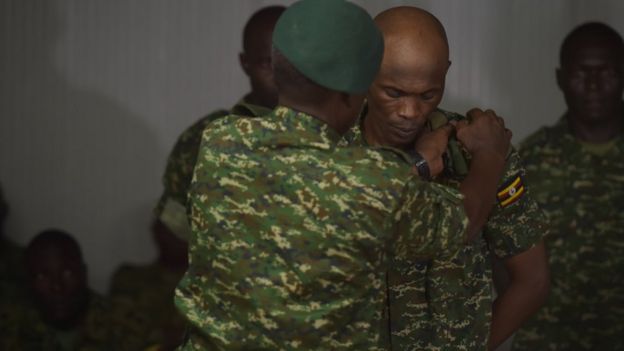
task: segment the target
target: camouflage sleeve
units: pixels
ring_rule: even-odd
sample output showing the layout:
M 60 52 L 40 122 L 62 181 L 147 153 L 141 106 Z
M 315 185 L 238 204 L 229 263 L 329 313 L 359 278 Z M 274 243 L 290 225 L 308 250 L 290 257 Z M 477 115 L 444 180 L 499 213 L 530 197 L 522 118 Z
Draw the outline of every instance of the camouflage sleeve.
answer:
M 433 183 L 428 183 L 421 181 L 416 177 L 412 177 L 406 185 L 400 206 L 395 215 L 398 236 L 394 244 L 394 255 L 398 258 L 408 258 L 412 260 L 420 260 L 443 254 L 455 253 L 463 244 L 464 233 L 468 224 L 468 220 L 463 208 L 462 196 L 456 189 Z
M 484 235 L 492 252 L 498 257 L 503 259 L 516 255 L 529 249 L 538 243 L 546 232 L 546 223 L 545 216 L 531 196 L 528 186 L 525 182 L 525 171 L 518 152 L 513 148 L 508 159 L 505 172 L 497 193 L 497 200 L 484 230 Z
M 191 182 L 193 171 L 196 161 L 202 136 L 203 129 L 211 122 L 228 114 L 227 110 L 218 110 L 199 120 L 184 131 L 178 138 L 173 148 L 168 157 L 164 175 L 162 179 L 164 190 L 155 209 L 156 217 L 160 217 L 168 201 L 175 201 L 185 207 L 188 188 Z

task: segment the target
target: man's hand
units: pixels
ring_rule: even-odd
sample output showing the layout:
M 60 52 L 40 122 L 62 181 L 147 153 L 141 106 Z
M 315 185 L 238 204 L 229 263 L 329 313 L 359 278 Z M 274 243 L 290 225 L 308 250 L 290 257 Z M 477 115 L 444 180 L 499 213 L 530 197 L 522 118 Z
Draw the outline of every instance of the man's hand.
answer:
M 485 112 L 477 108 L 473 108 L 467 113 L 468 119 L 460 121 L 456 126 L 456 135 L 458 140 L 467 150 L 472 155 L 483 153 L 491 153 L 501 159 L 505 159 L 510 147 L 512 132 L 505 128 L 504 120 L 493 111 L 488 109 Z
M 469 121 L 465 120 L 457 123 L 456 128 L 456 136 L 471 155 L 470 170 L 460 186 L 460 191 L 464 196 L 464 207 L 469 219 L 469 225 L 467 231 L 468 242 L 477 237 L 487 220 L 496 198 L 496 192 L 504 172 L 506 158 L 510 148 L 511 132 L 505 128 L 504 121 L 491 110 L 484 111 L 475 108 L 468 112 Z
M 425 128 L 418 137 L 416 142 L 415 149 L 425 160 L 429 166 L 431 177 L 435 177 L 442 172 L 444 166 L 442 157 L 447 148 L 449 138 L 455 129 L 455 125 L 450 123 L 433 131 L 431 131 Z

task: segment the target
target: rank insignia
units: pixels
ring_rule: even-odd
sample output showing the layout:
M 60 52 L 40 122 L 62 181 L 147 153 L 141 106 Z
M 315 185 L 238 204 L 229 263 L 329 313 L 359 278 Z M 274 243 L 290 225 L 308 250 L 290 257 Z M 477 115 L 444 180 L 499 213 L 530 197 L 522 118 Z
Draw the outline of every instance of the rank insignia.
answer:
M 512 204 L 522 197 L 525 192 L 525 188 L 521 176 L 518 174 L 509 181 L 499 188 L 497 195 L 497 199 L 499 203 L 503 208 L 508 206 Z

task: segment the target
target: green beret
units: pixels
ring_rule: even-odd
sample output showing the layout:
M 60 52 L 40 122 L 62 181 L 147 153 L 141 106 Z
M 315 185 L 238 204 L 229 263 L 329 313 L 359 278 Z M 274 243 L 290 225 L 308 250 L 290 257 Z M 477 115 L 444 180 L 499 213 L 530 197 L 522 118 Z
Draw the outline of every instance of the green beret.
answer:
M 273 46 L 300 72 L 314 82 L 329 89 L 349 93 L 365 93 L 377 74 L 383 54 L 383 37 L 369 14 L 359 6 L 343 0 L 301 0 L 288 8 L 281 16 L 276 24 L 273 34 Z

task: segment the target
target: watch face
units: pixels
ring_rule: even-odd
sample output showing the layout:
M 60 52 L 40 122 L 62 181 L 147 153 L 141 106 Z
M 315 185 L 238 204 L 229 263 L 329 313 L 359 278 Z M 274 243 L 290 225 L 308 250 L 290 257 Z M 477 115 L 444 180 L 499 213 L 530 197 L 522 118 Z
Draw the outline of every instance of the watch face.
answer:
M 417 159 L 415 163 L 416 167 L 421 167 L 423 165 L 427 165 L 427 163 L 425 159 L 423 158 Z
M 430 170 L 428 165 L 425 159 L 417 152 L 413 152 L 414 161 L 414 165 L 416 168 L 420 177 L 426 180 L 431 180 Z

